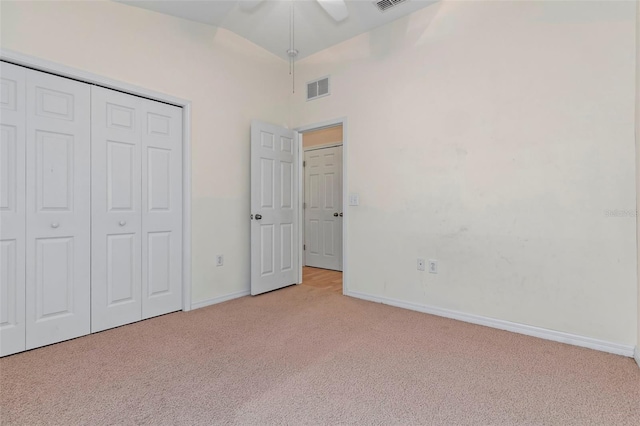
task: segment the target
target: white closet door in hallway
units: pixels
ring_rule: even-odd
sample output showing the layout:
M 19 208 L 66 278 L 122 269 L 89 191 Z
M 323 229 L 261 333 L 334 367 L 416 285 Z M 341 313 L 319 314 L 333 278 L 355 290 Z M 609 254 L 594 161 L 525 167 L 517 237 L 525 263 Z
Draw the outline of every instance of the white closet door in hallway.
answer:
M 92 259 L 93 265 L 92 288 L 92 331 L 94 332 L 182 309 L 182 112 L 180 108 L 99 87 L 92 87 L 92 181 L 93 193 Z
M 26 97 L 25 93 L 26 69 L 5 63 L 0 63 L 1 86 L 0 121 L 0 277 L 0 357 L 25 350 L 25 231 L 25 161 Z
M 142 309 L 141 251 L 142 215 L 141 206 L 142 202 L 141 179 L 142 107 L 143 99 L 99 87 L 92 87 L 92 300 L 92 333 L 140 320 Z
M 90 85 L 44 73 L 26 70 L 27 101 L 26 128 L 26 350 L 90 333 L 90 91 Z
M 305 207 L 304 211 L 305 223 L 305 265 L 315 267 L 341 271 L 343 259 L 342 254 L 342 222 L 343 218 L 342 195 L 342 146 L 305 151 Z

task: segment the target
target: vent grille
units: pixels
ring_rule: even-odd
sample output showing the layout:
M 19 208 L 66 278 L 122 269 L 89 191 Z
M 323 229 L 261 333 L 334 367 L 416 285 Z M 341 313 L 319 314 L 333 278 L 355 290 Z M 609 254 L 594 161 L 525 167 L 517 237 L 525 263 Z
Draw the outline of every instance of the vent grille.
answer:
M 381 12 L 383 12 L 397 5 L 406 1 L 408 0 L 378 0 L 380 1 L 375 1 L 374 3 Z
M 327 96 L 330 94 L 330 90 L 329 77 L 323 77 L 323 78 L 309 82 L 307 84 L 307 100 L 315 99 L 321 97 Z

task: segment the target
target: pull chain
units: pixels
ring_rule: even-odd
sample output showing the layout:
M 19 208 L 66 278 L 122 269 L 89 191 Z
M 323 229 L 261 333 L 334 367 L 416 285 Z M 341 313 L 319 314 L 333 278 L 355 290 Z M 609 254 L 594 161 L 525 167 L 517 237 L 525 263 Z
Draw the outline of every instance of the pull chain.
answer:
M 293 0 L 291 0 L 290 3 L 290 13 L 289 38 L 290 44 L 288 52 L 289 56 L 289 75 L 292 75 L 293 63 L 293 56 L 292 58 L 291 53 L 293 50 Z
M 292 48 L 294 55 L 292 58 L 292 93 L 295 94 L 295 58 L 297 54 L 297 50 L 295 48 L 295 10 L 293 0 L 291 2 L 292 32 Z
M 295 59 L 299 52 L 295 48 L 295 10 L 293 0 L 291 0 L 290 5 L 290 45 L 287 51 L 289 58 L 289 73 L 292 77 L 292 93 L 296 94 L 295 93 Z

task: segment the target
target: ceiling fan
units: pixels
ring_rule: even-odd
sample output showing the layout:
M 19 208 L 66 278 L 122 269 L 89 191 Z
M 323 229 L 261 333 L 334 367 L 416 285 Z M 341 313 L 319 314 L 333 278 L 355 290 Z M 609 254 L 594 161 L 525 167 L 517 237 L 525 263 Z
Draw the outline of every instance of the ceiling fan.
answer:
M 295 93 L 295 60 L 299 53 L 295 46 L 295 39 L 294 34 L 295 30 L 294 19 L 294 0 L 290 0 L 290 41 L 289 48 L 287 51 L 289 58 L 289 72 L 292 77 L 292 92 Z M 318 3 L 325 11 L 329 15 L 337 22 L 341 22 L 347 18 L 349 14 L 345 0 L 316 0 Z M 265 1 L 263 0 L 238 0 L 241 9 L 245 11 L 251 11 Z
M 325 11 L 328 14 L 337 22 L 340 22 L 344 20 L 348 17 L 349 13 L 346 5 L 345 0 L 316 0 L 319 4 Z M 246 11 L 252 10 L 265 0 L 238 0 L 242 9 Z

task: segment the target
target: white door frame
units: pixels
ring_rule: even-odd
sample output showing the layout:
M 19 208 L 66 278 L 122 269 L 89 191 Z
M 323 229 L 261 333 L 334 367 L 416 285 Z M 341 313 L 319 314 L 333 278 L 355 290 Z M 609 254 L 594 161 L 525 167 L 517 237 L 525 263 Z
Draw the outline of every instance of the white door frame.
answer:
M 298 184 L 300 189 L 299 206 L 299 218 L 300 228 L 304 227 L 304 214 L 303 210 L 304 194 L 304 169 L 301 164 L 304 160 L 303 133 L 316 130 L 342 125 L 342 135 L 343 157 L 342 167 L 343 205 L 342 235 L 343 275 L 343 287 L 342 294 L 349 294 L 349 277 L 348 273 L 349 269 L 347 248 L 348 244 L 348 240 L 347 236 L 349 212 L 348 205 L 348 177 L 347 170 L 348 158 L 347 117 L 342 117 L 313 124 L 298 127 L 294 129 L 299 133 L 299 153 Z M 301 229 L 299 233 L 299 283 L 302 283 L 303 273 L 303 264 L 302 259 L 304 259 L 303 248 L 303 233 Z
M 57 63 L 5 49 L 0 49 L 0 60 L 44 72 L 115 90 L 177 106 L 182 108 L 183 128 L 182 142 L 183 146 L 183 242 L 182 257 L 183 268 L 182 275 L 182 305 L 183 311 L 190 311 L 191 307 L 191 101 L 108 78 L 92 73 L 73 68 Z

